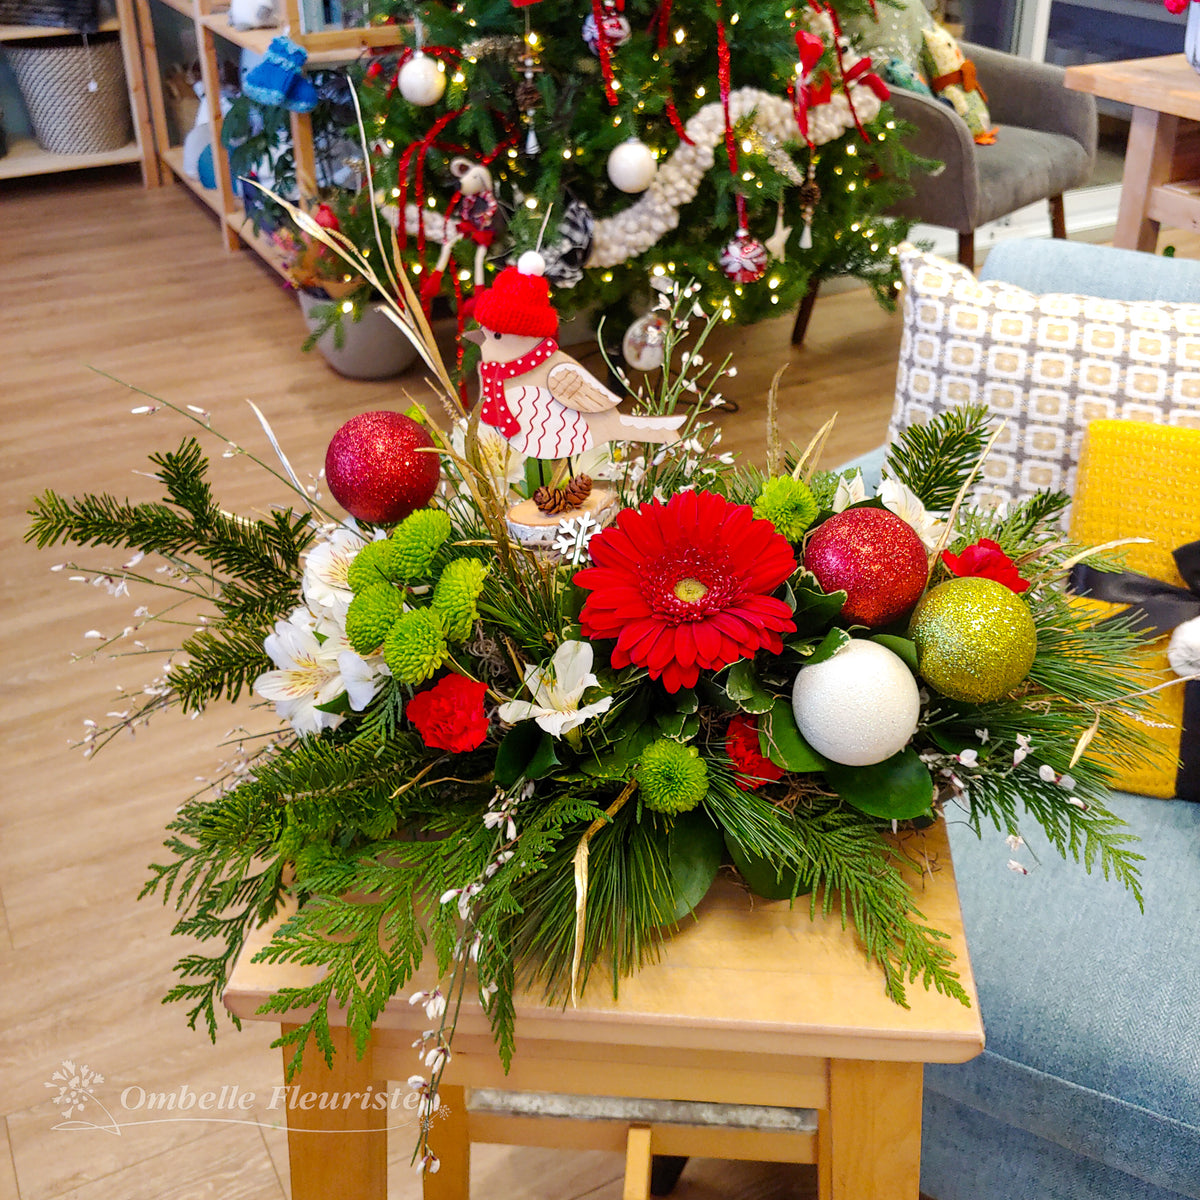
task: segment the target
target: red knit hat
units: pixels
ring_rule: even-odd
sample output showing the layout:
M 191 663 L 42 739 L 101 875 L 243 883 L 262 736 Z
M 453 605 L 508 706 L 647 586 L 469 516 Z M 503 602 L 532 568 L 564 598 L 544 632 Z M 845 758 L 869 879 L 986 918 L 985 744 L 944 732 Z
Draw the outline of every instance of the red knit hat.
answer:
M 500 272 L 492 286 L 480 292 L 476 299 L 473 315 L 479 325 L 499 333 L 530 337 L 553 337 L 558 333 L 559 317 L 549 301 L 549 284 L 543 275 L 545 264 L 540 254 L 530 251 L 521 255 L 516 266 L 507 267 Z

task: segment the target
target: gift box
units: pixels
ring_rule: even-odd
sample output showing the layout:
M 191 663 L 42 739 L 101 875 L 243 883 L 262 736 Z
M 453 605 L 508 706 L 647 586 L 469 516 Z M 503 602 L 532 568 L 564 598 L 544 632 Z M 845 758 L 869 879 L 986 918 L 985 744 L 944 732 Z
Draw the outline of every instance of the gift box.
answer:
M 1146 649 L 1147 688 L 1178 677 L 1168 663 L 1167 648 L 1171 631 L 1183 621 L 1200 614 L 1200 430 L 1118 420 L 1095 420 L 1088 426 L 1071 518 L 1071 537 L 1086 547 L 1123 539 L 1143 538 L 1149 541 L 1123 547 L 1126 572 L 1116 575 L 1077 569 L 1074 589 L 1099 599 L 1131 603 L 1140 610 L 1141 623 L 1161 631 Z M 1200 800 L 1200 682 L 1168 686 L 1155 693 L 1146 732 L 1165 752 L 1136 765 L 1122 764 L 1113 786 L 1156 797 Z

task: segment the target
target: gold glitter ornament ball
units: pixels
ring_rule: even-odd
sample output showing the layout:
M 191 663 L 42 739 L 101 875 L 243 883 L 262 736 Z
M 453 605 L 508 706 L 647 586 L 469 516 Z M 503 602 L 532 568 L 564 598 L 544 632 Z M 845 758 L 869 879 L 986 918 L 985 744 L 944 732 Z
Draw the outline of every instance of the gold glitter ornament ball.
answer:
M 1023 599 L 1004 585 L 982 577 L 955 578 L 932 589 L 915 609 L 908 633 L 917 648 L 920 675 L 935 689 L 953 699 L 971 703 L 986 703 L 1004 697 L 1027 677 L 1037 650 L 1037 634 L 1030 610 Z

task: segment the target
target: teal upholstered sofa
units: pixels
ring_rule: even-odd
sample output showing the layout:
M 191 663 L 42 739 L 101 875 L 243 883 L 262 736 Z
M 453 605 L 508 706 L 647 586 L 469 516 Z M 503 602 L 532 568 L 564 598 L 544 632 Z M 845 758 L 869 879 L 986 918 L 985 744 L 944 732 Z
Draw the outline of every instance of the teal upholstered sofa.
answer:
M 1200 1200 L 1200 804 L 1115 794 L 1111 805 L 1142 839 L 1145 914 L 1122 888 L 1028 839 L 1041 862 L 1027 877 L 1005 869 L 1011 853 L 998 834 L 979 840 L 962 825 L 950 829 L 968 940 L 987 1037 L 986 1052 L 968 1064 L 926 1068 L 922 1190 L 940 1200 Z M 981 275 L 1042 292 L 1068 292 L 1131 300 L 1200 301 L 1200 263 L 1062 241 L 1014 241 L 994 248 Z M 878 472 L 882 450 L 863 466 Z

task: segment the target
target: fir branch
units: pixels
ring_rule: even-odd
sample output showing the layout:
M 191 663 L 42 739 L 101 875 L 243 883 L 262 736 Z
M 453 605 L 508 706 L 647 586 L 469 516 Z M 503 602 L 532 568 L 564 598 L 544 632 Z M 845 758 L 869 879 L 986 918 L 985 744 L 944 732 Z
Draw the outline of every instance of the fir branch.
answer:
M 978 461 L 990 433 L 988 426 L 991 416 L 986 406 L 972 406 L 938 414 L 927 425 L 911 425 L 890 445 L 883 472 L 910 488 L 928 510 L 942 512 L 950 508 L 963 484 Z

